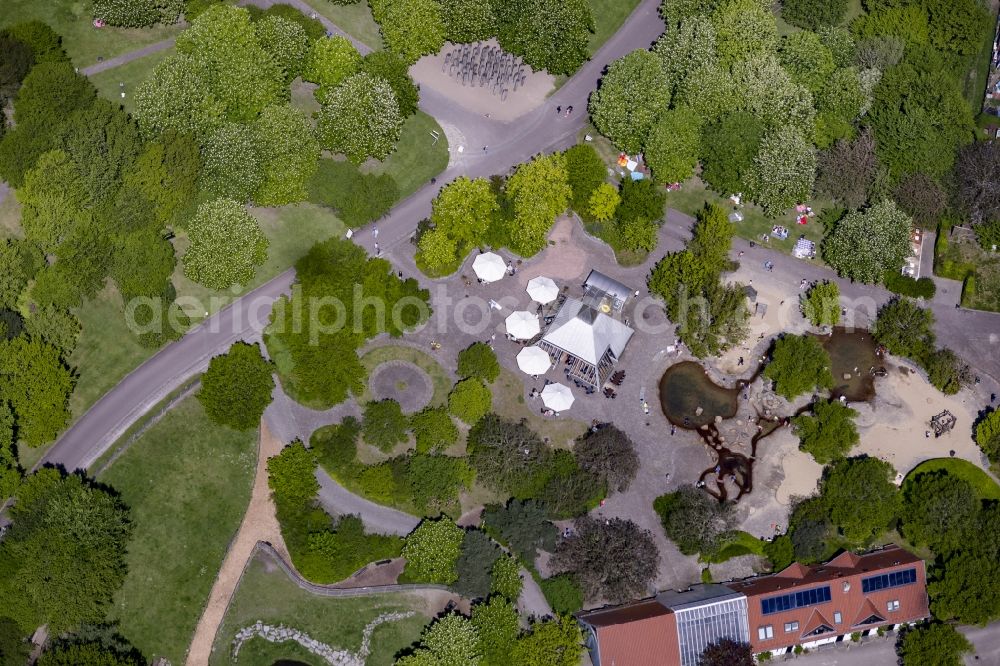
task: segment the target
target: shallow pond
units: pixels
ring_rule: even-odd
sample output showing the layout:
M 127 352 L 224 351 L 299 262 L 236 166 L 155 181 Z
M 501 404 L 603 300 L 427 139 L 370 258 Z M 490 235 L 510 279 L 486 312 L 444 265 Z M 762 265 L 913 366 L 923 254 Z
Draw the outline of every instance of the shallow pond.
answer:
M 831 398 L 846 397 L 849 402 L 859 402 L 868 401 L 875 397 L 874 375 L 883 365 L 883 360 L 877 355 L 877 346 L 870 332 L 864 329 L 851 331 L 837 326 L 829 336 L 823 336 L 819 338 L 831 358 L 831 371 L 834 378 L 834 387 L 831 392 Z
M 684 361 L 668 368 L 660 380 L 659 387 L 661 407 L 668 420 L 678 426 L 691 428 L 715 422 L 716 415 L 726 419 L 736 415 L 740 388 L 729 389 L 718 385 L 709 378 L 701 364 L 691 361 Z

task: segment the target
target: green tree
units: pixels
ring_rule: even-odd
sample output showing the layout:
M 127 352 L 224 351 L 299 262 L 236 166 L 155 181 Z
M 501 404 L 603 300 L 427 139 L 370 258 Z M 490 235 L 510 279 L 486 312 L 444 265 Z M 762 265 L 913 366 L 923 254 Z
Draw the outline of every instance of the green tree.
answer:
M 62 145 L 71 158 L 82 179 L 89 196 L 97 205 L 106 201 L 119 189 L 124 174 L 131 170 L 142 147 L 137 126 L 128 114 L 103 99 L 95 102 L 87 108 L 77 110 L 69 117 L 59 133 Z
M 586 210 L 592 216 L 599 221 L 606 222 L 614 218 L 618 207 L 621 201 L 621 198 L 617 189 L 609 183 L 601 183 L 595 188 L 590 196 Z
M 72 354 L 82 330 L 81 324 L 78 318 L 70 311 L 48 306 L 37 308 L 25 321 L 25 327 L 30 337 L 36 338 L 60 350 L 63 358 L 68 359 Z
M 611 490 L 623 493 L 637 474 L 639 467 L 639 459 L 633 443 L 626 433 L 609 423 L 596 431 L 590 430 L 576 441 L 573 451 L 579 466 L 592 474 Z
M 784 127 L 765 135 L 762 139 L 758 153 L 754 159 L 754 167 L 750 173 L 750 194 L 754 201 L 760 205 L 768 216 L 774 217 L 797 204 L 810 198 L 814 182 L 817 162 L 815 149 L 795 127 Z
M 706 493 L 691 486 L 683 486 L 676 491 L 656 498 L 653 505 L 667 535 L 678 547 L 683 554 L 690 555 L 698 553 L 711 554 L 717 551 L 725 534 L 734 527 L 733 505 L 720 503 Z
M 153 298 L 163 296 L 173 288 L 170 279 L 175 267 L 176 262 L 173 245 L 163 238 L 162 232 L 151 230 L 142 230 L 121 235 L 116 238 L 115 251 L 110 269 L 111 276 L 115 281 L 125 303 L 135 297 L 148 297 Z M 172 296 L 164 300 L 172 300 Z
M 392 88 L 401 113 L 404 118 L 411 116 L 418 110 L 419 96 L 419 91 L 413 80 L 409 75 L 408 65 L 396 55 L 390 51 L 381 50 L 371 52 L 363 58 L 360 71 L 368 74 L 373 77 L 385 80 Z
M 520 628 L 518 612 L 513 602 L 502 596 L 494 595 L 487 601 L 473 606 L 471 616 L 471 624 L 475 628 L 478 639 L 478 645 L 483 657 L 481 663 L 485 666 L 504 666 L 510 663 L 511 654 L 520 633 Z M 502 557 L 498 563 L 512 558 Z
M 595 149 L 587 143 L 581 143 L 573 146 L 564 152 L 568 182 L 572 190 L 571 205 L 578 212 L 584 212 L 588 210 L 591 197 L 595 190 L 607 180 L 607 168 Z
M 440 4 L 446 39 L 454 44 L 467 44 L 487 40 L 496 35 L 498 29 L 496 16 L 491 3 L 478 0 L 442 0 Z
M 44 258 L 39 250 L 32 243 L 16 239 L 4 239 L 0 244 L 0 307 L 11 309 L 15 308 L 30 279 L 34 277 Z
M 141 129 L 147 138 L 152 138 L 167 130 L 194 136 L 200 143 L 223 122 L 226 106 L 213 87 L 209 63 L 199 60 L 196 56 L 177 53 L 166 57 L 155 67 L 151 75 L 137 86 L 134 96 L 135 114 Z
M 836 68 L 832 53 L 822 42 L 820 36 L 810 31 L 793 32 L 782 39 L 778 53 L 780 62 L 794 83 L 800 84 L 815 94 L 822 89 Z
M 854 134 L 853 123 L 865 108 L 870 105 L 871 97 L 863 87 L 862 76 L 855 67 L 845 67 L 836 70 L 822 83 L 816 92 L 816 104 L 819 114 L 817 120 L 817 143 L 822 147 L 827 147 L 833 144 L 836 139 L 848 138 Z
M 1000 461 L 1000 410 L 993 408 L 988 411 L 979 421 L 976 425 L 975 430 L 975 440 L 979 447 L 984 452 L 992 464 Z
M 815 30 L 823 26 L 838 26 L 842 21 L 847 9 L 847 0 L 781 0 L 781 17 L 793 25 L 810 30 Z
M 37 446 L 53 440 L 71 419 L 67 401 L 75 383 L 75 377 L 63 361 L 59 349 L 38 339 L 17 338 L 0 341 L 0 401 L 9 403 L 16 420 L 16 431 L 20 440 L 29 446 Z
M 80 476 L 62 476 L 56 469 L 43 469 L 25 479 L 17 493 L 17 502 L 8 510 L 12 523 L 0 545 L 0 560 L 6 564 L 0 571 L 0 594 L 4 600 L 5 611 L 25 632 L 44 623 L 59 634 L 83 622 L 103 622 L 112 605 L 113 597 L 124 581 L 127 571 L 125 558 L 131 531 L 128 510 L 116 496 L 102 489 L 93 487 Z
M 67 62 L 40 62 L 29 71 L 22 83 L 14 102 L 14 121 L 19 125 L 24 124 L 37 130 L 58 125 L 74 111 L 89 107 L 95 100 L 96 90 L 86 77 L 75 72 L 73 67 Z
M 487 505 L 483 515 L 484 522 L 499 533 L 500 537 L 523 561 L 533 562 L 539 549 L 551 551 L 555 545 L 558 530 L 548 519 L 546 508 L 539 501 L 511 499 L 505 506 Z
M 685 19 L 680 24 L 665 31 L 653 46 L 652 52 L 659 57 L 668 85 L 668 90 L 675 92 L 692 73 L 707 68 L 713 68 L 717 63 L 715 28 L 706 15 L 696 15 Z
M 725 194 L 749 191 L 749 178 L 754 168 L 754 159 L 757 155 L 764 130 L 763 124 L 750 113 L 742 112 L 731 112 L 724 115 L 718 120 L 706 126 L 702 135 L 701 148 L 702 178 L 717 192 Z
M 391 86 L 384 80 L 375 78 L 365 73 L 358 73 L 348 77 L 337 87 L 327 92 L 321 102 L 323 106 L 319 112 L 317 132 L 322 147 L 337 153 L 342 153 L 355 163 L 359 163 L 370 157 L 382 160 L 392 152 L 400 135 L 403 118 Z
M 303 79 L 318 84 L 327 90 L 331 90 L 342 83 L 348 77 L 356 73 L 361 69 L 362 57 L 350 41 L 345 37 L 337 35 L 316 40 L 310 48 L 302 73 Z
M 820 327 L 825 326 L 836 326 L 840 319 L 841 310 L 840 301 L 840 292 L 838 284 L 825 279 L 811 286 L 800 299 L 800 309 L 807 320 L 814 326 Z
M 533 256 L 546 245 L 546 236 L 556 217 L 565 211 L 572 193 L 568 180 L 565 157 L 561 154 L 537 155 L 531 162 L 519 165 L 506 184 L 506 194 L 513 202 L 515 221 L 514 227 L 511 231 L 511 249 L 523 256 Z
M 961 550 L 950 557 L 945 565 L 932 569 L 933 578 L 928 585 L 932 614 L 941 621 L 956 620 L 964 624 L 975 624 L 984 625 L 1000 617 L 1000 562 L 994 538 L 989 547 L 978 547 Z
M 419 646 L 411 653 L 396 660 L 395 666 L 453 666 L 474 665 L 480 663 L 481 653 L 478 634 L 475 627 L 469 619 L 457 614 L 450 614 L 436 620 L 424 630 Z
M 302 73 L 306 57 L 310 48 L 310 42 L 305 30 L 300 24 L 292 20 L 278 16 L 268 16 L 254 23 L 254 29 L 258 43 L 277 65 L 283 74 L 284 83 L 289 84 Z
M 449 395 L 448 404 L 449 412 L 471 426 L 479 421 L 490 409 L 492 404 L 492 398 L 488 387 L 476 378 L 467 378 L 457 382 Z
M 900 513 L 901 501 L 899 490 L 893 483 L 896 472 L 890 463 L 874 458 L 861 457 L 846 459 L 836 462 L 830 467 L 822 482 L 821 491 L 832 521 L 840 530 L 846 539 L 853 543 L 863 543 L 879 536 Z
M 415 436 L 417 453 L 426 453 L 446 449 L 455 443 L 458 439 L 458 429 L 448 412 L 443 408 L 428 407 L 412 416 L 410 420 L 410 426 Z
M 4 666 L 22 666 L 28 662 L 32 647 L 27 634 L 18 625 L 14 620 L 8 617 L 1 617 L 0 622 L 0 663 Z
M 729 102 L 725 106 L 734 110 L 750 112 L 764 123 L 772 134 L 784 132 L 798 132 L 802 137 L 811 138 L 814 132 L 815 109 L 812 95 L 806 88 L 793 82 L 774 54 L 769 51 L 733 63 L 731 69 L 731 90 Z
M 552 75 L 572 74 L 589 58 L 589 35 L 595 31 L 595 21 L 590 3 L 585 0 L 519 0 L 515 2 L 491 3 L 498 20 L 498 36 L 501 47 L 520 56 L 535 70 L 546 70 Z
M 300 442 L 296 441 L 283 448 L 279 454 L 268 459 L 267 463 L 268 477 L 268 484 L 277 499 L 298 503 L 312 501 L 319 489 L 319 484 L 315 477 L 316 456 Z
M 441 518 L 436 520 L 424 520 L 406 539 L 402 555 L 407 560 L 406 574 L 411 580 L 430 583 L 451 584 L 457 580 L 456 563 L 460 554 L 464 533 L 462 529 L 446 518 Z
M 431 221 L 435 228 L 422 236 L 419 246 L 421 262 L 432 270 L 441 270 L 454 267 L 481 238 L 499 207 L 496 196 L 491 190 L 489 181 L 482 179 L 471 179 L 461 176 L 444 186 L 432 203 Z M 449 249 L 453 243 L 455 248 L 452 252 L 443 252 L 442 241 L 446 241 Z M 432 237 L 425 242 L 427 236 Z
M 758 0 L 724 0 L 710 16 L 716 32 L 718 54 L 723 64 L 729 64 L 756 54 L 767 54 L 774 51 L 777 41 L 776 23 L 773 14 Z
M 207 91 L 214 93 L 225 109 L 226 116 L 232 121 L 249 121 L 256 117 L 262 109 L 281 100 L 284 87 L 284 72 L 259 42 L 247 10 L 219 3 L 214 5 L 199 15 L 192 25 L 177 37 L 176 48 L 178 53 L 190 56 L 205 66 L 210 82 L 208 88 L 197 91 L 201 96 Z
M 439 51 L 444 44 L 445 38 L 445 26 L 442 16 L 441 6 L 434 0 L 379 0 L 370 3 L 375 20 L 379 23 L 382 35 L 388 49 L 393 52 L 406 62 L 412 64 L 422 56 Z
M 802 336 L 784 335 L 775 342 L 771 360 L 765 368 L 764 375 L 774 382 L 775 391 L 789 400 L 813 390 L 833 387 L 830 357 L 816 337 L 807 334 Z
M 470 471 L 463 458 L 435 454 L 431 455 L 418 454 L 409 458 L 406 465 L 406 477 L 409 484 L 411 496 L 414 504 L 422 509 L 428 514 L 433 514 L 455 503 L 458 498 L 459 490 L 469 485 L 471 477 Z
M 912 226 L 912 220 L 892 202 L 887 200 L 876 204 L 866 210 L 851 213 L 844 217 L 825 238 L 822 247 L 823 257 L 841 276 L 865 283 L 877 283 L 888 270 L 897 271 L 910 251 L 909 237 Z
M 701 118 L 689 108 L 678 108 L 664 111 L 660 114 L 644 144 L 644 155 L 655 179 L 663 183 L 681 182 L 693 175 L 698 159 L 701 137 Z
M 252 279 L 257 267 L 264 263 L 267 257 L 268 241 L 254 218 L 250 216 L 240 204 L 228 199 L 217 199 L 201 205 L 193 219 L 188 224 L 190 245 L 183 258 L 185 275 L 190 279 L 212 289 L 224 289 L 236 284 L 248 284 Z
M 967 638 L 952 625 L 939 623 L 933 623 L 918 626 L 907 631 L 902 635 L 897 648 L 903 666 L 961 666 L 964 662 L 962 654 L 974 652 L 974 648 Z
M 524 584 L 520 574 L 520 565 L 516 559 L 508 554 L 497 559 L 491 570 L 491 577 L 490 592 L 501 596 L 512 602 L 517 602 Z
M 487 487 L 502 493 L 520 496 L 526 494 L 525 489 L 531 487 L 535 475 L 550 462 L 550 450 L 532 430 L 523 422 L 508 421 L 494 414 L 489 414 L 479 420 L 469 432 L 468 441 L 469 461 L 477 473 L 477 480 Z
M 254 201 L 260 206 L 277 206 L 306 200 L 306 184 L 316 171 L 320 148 L 309 121 L 303 112 L 288 105 L 266 107 L 255 122 L 257 145 L 262 168 L 262 179 L 253 197 Z
M 399 403 L 394 400 L 388 399 L 369 403 L 365 406 L 362 421 L 362 432 L 365 442 L 387 452 L 391 450 L 398 444 L 407 440 L 408 418 L 403 414 Z
M 32 20 L 10 25 L 4 28 L 4 32 L 13 38 L 29 46 L 33 54 L 35 63 L 58 62 L 69 62 L 69 58 L 62 46 L 62 37 L 49 26 L 41 20 Z
M 39 159 L 36 166 L 25 175 L 23 186 L 18 191 L 18 198 L 22 205 L 22 225 L 27 236 L 45 251 L 52 251 L 72 233 L 74 229 L 86 215 L 86 209 L 91 204 L 85 184 L 68 155 L 59 149 L 44 154 Z
M 574 522 L 575 538 L 560 540 L 551 559 L 553 570 L 573 572 L 588 599 L 603 598 L 615 604 L 641 595 L 650 581 L 655 577 L 660 558 L 657 548 L 651 534 L 631 521 L 614 518 L 608 521 L 601 521 L 585 515 Z
M 812 455 L 816 462 L 824 465 L 847 455 L 860 439 L 853 420 L 859 413 L 837 400 L 816 402 L 812 405 L 811 414 L 803 414 L 792 419 L 800 441 L 800 449 Z
M 213 357 L 201 381 L 201 387 L 197 395 L 209 418 L 215 422 L 237 430 L 246 431 L 258 428 L 265 408 L 271 403 L 274 382 L 272 376 L 273 369 L 271 363 L 262 356 L 259 344 L 237 342 L 231 346 L 227 354 Z
M 529 632 L 519 639 L 512 653 L 512 662 L 525 666 L 576 666 L 580 661 L 584 648 L 584 641 L 579 624 L 570 616 L 566 615 L 557 618 L 534 623 Z
M 876 340 L 887 348 L 890 353 L 900 356 L 920 359 L 934 351 L 935 337 L 933 330 L 934 316 L 930 309 L 920 307 L 915 300 L 904 298 L 895 298 L 880 308 L 872 332 Z
M 201 177 L 202 188 L 210 194 L 219 197 L 223 197 L 241 203 L 247 202 L 260 186 L 264 178 L 259 136 L 256 126 L 236 123 L 226 123 L 221 126 L 208 137 L 204 152 L 204 165 Z
M 458 353 L 458 375 L 464 378 L 472 377 L 480 379 L 486 383 L 491 383 L 496 380 L 500 373 L 500 367 L 495 353 L 490 346 L 482 342 L 476 342 Z
M 464 597 L 472 599 L 485 598 L 490 595 L 493 565 L 504 555 L 498 545 L 484 532 L 478 529 L 470 529 L 465 532 L 462 544 L 461 553 L 456 563 L 457 579 L 452 587 Z
M 902 532 L 911 543 L 929 546 L 938 555 L 942 557 L 961 549 L 970 539 L 975 540 L 979 522 L 980 500 L 969 482 L 943 471 L 924 472 L 906 481 L 903 489 Z
M 969 385 L 972 381 L 972 370 L 953 350 L 941 347 L 919 360 L 927 372 L 930 383 L 943 393 L 947 395 L 953 395 L 959 392 L 963 386 Z
M 670 92 L 660 58 L 646 50 L 636 50 L 612 63 L 601 81 L 600 87 L 591 94 L 589 108 L 594 125 L 619 148 L 631 154 L 639 152 L 661 114 L 666 110 L 670 102 Z
M 148 663 L 139 651 L 120 637 L 114 642 L 98 639 L 92 640 L 75 636 L 67 638 L 61 638 L 42 653 L 36 663 L 42 666 L 147 666 Z

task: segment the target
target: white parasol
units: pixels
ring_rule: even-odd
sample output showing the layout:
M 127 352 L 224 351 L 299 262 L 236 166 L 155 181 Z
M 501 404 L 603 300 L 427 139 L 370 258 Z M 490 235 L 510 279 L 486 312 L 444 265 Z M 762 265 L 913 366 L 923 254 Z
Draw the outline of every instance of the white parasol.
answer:
M 473 263 L 473 269 L 479 279 L 485 282 L 494 282 L 503 278 L 507 270 L 504 260 L 497 254 L 491 252 L 487 252 L 477 256 Z
M 559 292 L 559 288 L 551 278 L 541 276 L 529 279 L 526 290 L 530 297 L 535 301 L 541 304 L 546 304 L 556 299 Z
M 545 385 L 541 393 L 544 405 L 550 409 L 558 412 L 568 410 L 574 402 L 574 397 L 568 387 L 562 384 L 556 383 Z
M 540 324 L 537 316 L 531 312 L 525 311 L 515 311 L 505 319 L 507 332 L 516 339 L 525 340 L 529 339 L 537 335 L 540 331 Z
M 531 375 L 538 375 L 546 373 L 551 368 L 551 360 L 548 353 L 537 346 L 530 346 L 522 349 L 516 356 L 517 363 L 520 369 L 525 373 Z

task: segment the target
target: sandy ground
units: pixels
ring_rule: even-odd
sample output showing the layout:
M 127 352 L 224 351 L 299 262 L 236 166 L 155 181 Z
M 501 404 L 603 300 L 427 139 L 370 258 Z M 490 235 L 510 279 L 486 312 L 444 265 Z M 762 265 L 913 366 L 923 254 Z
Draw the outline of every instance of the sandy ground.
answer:
M 421 87 L 425 86 L 447 97 L 467 110 L 504 122 L 509 122 L 532 111 L 542 104 L 554 86 L 554 77 L 546 72 L 534 72 L 525 64 L 525 70 L 528 74 L 526 82 L 515 91 L 511 88 L 505 101 L 501 101 L 500 96 L 491 94 L 491 87 L 463 86 L 461 81 L 450 76 L 448 66 L 442 71 L 445 56 L 457 47 L 449 43 L 437 54 L 424 57 L 411 67 L 410 74 Z M 496 39 L 481 43 L 497 48 Z
M 232 543 L 214 584 L 207 604 L 195 631 L 186 661 L 189 666 L 207 666 L 217 632 L 246 565 L 258 541 L 269 542 L 287 561 L 291 561 L 283 541 L 267 481 L 267 459 L 278 454 L 283 447 L 282 441 L 273 436 L 266 424 L 262 421 L 259 444 L 257 469 L 250 502 L 238 532 Z

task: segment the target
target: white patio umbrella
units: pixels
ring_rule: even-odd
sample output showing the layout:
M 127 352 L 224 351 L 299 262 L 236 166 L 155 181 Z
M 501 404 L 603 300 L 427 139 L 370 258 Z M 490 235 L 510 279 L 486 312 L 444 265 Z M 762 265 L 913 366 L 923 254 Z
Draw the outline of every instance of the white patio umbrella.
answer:
M 529 339 L 537 335 L 540 331 L 540 324 L 537 315 L 527 311 L 515 311 L 506 318 L 505 322 L 508 333 L 516 339 L 525 340 Z
M 516 356 L 517 363 L 520 369 L 525 373 L 531 375 L 538 375 L 543 374 L 549 370 L 551 366 L 551 360 L 548 353 L 537 346 L 530 346 L 522 349 Z
M 545 386 L 541 393 L 544 405 L 550 409 L 557 411 L 564 411 L 570 408 L 574 401 L 574 397 L 570 389 L 565 385 L 558 383 L 553 383 Z
M 530 297 L 535 301 L 541 304 L 546 304 L 556 299 L 559 292 L 559 288 L 551 278 L 541 276 L 529 279 L 526 290 Z
M 499 280 L 504 277 L 507 269 L 506 264 L 500 256 L 491 252 L 487 252 L 477 256 L 473 263 L 473 269 L 479 279 L 485 282 L 494 282 Z

